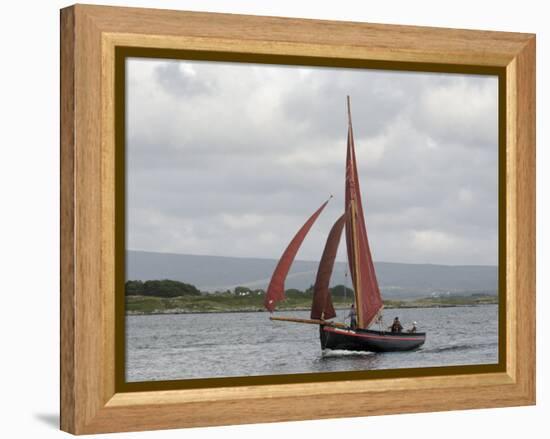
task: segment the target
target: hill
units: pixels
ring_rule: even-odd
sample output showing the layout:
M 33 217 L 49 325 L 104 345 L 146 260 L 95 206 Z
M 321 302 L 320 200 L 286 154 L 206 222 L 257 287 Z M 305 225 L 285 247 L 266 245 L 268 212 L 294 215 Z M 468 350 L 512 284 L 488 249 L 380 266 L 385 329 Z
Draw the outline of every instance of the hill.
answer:
M 129 250 L 127 254 L 127 280 L 171 279 L 192 284 L 202 291 L 223 291 L 239 286 L 246 286 L 250 288 L 266 288 L 277 261 L 272 259 L 225 257 L 146 252 Z M 384 262 L 377 262 L 375 265 L 379 283 L 385 298 L 392 299 L 408 299 L 424 297 L 430 294 L 458 294 L 469 292 L 497 293 L 498 288 L 498 270 L 496 266 L 453 266 L 429 264 L 411 264 Z M 306 289 L 314 282 L 318 262 L 296 260 L 293 265 L 286 283 L 286 288 Z M 346 284 L 346 263 L 336 262 L 331 284 Z

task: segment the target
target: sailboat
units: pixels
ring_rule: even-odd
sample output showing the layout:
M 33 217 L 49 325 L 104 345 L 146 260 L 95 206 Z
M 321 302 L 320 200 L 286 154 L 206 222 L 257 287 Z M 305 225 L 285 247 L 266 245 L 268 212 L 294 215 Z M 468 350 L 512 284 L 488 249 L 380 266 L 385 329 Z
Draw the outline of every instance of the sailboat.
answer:
M 347 140 L 345 192 L 345 210 L 330 229 L 319 265 L 314 288 L 310 319 L 270 316 L 271 320 L 313 324 L 319 325 L 321 348 L 333 350 L 382 352 L 411 350 L 419 348 L 426 341 L 426 332 L 392 332 L 383 330 L 381 319 L 383 304 L 369 245 L 364 217 L 356 160 L 350 101 L 349 95 L 347 101 L 348 131 Z M 338 248 L 344 229 L 345 233 L 348 261 L 354 293 L 354 305 L 356 312 L 356 323 L 348 325 L 330 320 L 336 317 L 329 286 Z M 274 271 L 265 295 L 264 305 L 272 314 L 278 302 L 285 299 L 285 291 L 284 284 L 290 268 L 301 245 L 311 228 L 330 200 L 329 197 L 308 219 L 295 235 L 282 255 Z M 378 330 L 370 328 L 377 323 Z

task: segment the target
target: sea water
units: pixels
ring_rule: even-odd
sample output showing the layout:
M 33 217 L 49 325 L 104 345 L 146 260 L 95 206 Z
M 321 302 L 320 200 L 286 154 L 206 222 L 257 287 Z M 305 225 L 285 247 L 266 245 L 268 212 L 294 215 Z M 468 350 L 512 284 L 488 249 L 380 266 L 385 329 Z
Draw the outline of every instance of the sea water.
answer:
M 498 305 L 482 305 L 467 307 L 392 309 L 384 311 L 384 320 L 387 326 L 397 315 L 406 330 L 415 320 L 419 331 L 427 333 L 426 343 L 416 351 L 392 353 L 370 353 L 352 354 L 344 352 L 321 352 L 319 339 L 319 327 L 315 325 L 270 321 L 267 312 L 178 314 L 170 315 L 135 315 L 126 317 L 126 378 L 128 382 L 261 375 L 404 368 L 459 365 L 494 364 L 498 363 Z M 286 311 L 274 314 L 309 319 L 309 311 Z M 348 310 L 337 310 L 339 321 L 343 320 Z

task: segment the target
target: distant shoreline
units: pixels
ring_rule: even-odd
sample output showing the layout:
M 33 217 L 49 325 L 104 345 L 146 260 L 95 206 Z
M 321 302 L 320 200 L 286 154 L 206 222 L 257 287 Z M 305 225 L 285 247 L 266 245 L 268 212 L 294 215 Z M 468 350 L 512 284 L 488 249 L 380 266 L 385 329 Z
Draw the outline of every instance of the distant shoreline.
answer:
M 195 285 L 169 279 L 143 281 L 137 280 L 128 280 L 125 284 L 125 307 L 127 315 L 172 314 L 218 313 L 237 312 L 264 312 L 264 299 L 266 295 L 265 291 L 261 289 L 253 290 L 247 287 L 239 286 L 227 291 L 208 294 L 198 289 Z M 383 302 L 384 306 L 389 309 L 471 306 L 482 304 L 498 303 L 498 297 L 496 292 L 469 290 L 458 292 L 446 292 L 442 294 L 427 291 L 415 294 L 409 293 L 406 298 L 396 299 L 386 298 Z M 309 311 L 314 295 L 313 286 L 305 290 L 291 289 L 285 290 L 286 299 L 277 304 L 277 310 L 282 311 Z M 345 285 L 334 285 L 329 291 L 334 308 L 349 309 L 354 299 L 354 291 Z
M 205 310 L 197 311 L 183 310 L 167 309 L 165 310 L 157 310 L 149 312 L 139 311 L 127 311 L 125 315 L 128 316 L 140 316 L 163 315 L 197 314 L 214 314 L 237 313 L 269 313 L 264 309 L 238 309 L 216 310 Z M 411 309 L 434 308 L 467 308 L 494 305 L 498 305 L 498 301 L 493 302 L 462 304 L 414 304 L 402 306 L 396 306 L 388 305 L 384 306 L 384 309 Z M 277 311 L 278 312 L 310 311 L 311 307 L 298 307 L 294 308 L 284 308 Z M 335 310 L 345 311 L 349 310 L 349 307 L 339 308 L 338 306 Z

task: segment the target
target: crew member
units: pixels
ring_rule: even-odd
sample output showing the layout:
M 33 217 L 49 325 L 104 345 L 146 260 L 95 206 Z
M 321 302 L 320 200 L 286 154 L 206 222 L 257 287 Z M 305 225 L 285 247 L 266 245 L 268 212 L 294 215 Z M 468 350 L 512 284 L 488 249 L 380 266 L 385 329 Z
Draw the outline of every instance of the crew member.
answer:
M 354 304 L 352 303 L 348 316 L 350 319 L 350 325 L 352 329 L 355 329 L 357 325 L 357 315 Z
M 390 326 L 392 334 L 393 333 L 398 333 L 402 332 L 403 328 L 400 322 L 398 317 L 395 317 L 395 318 L 391 327 Z

